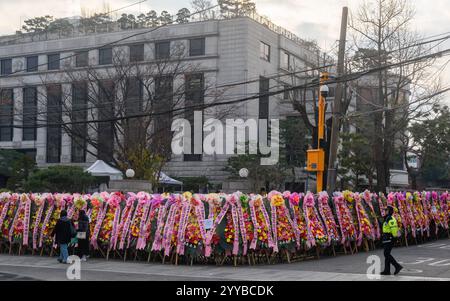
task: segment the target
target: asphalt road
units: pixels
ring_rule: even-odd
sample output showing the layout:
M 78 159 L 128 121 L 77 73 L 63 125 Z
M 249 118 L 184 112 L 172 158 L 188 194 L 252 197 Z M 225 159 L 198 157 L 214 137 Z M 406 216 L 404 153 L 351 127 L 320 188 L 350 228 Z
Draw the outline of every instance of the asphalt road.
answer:
M 287 264 L 282 264 L 232 267 L 227 265 L 221 267 L 197 265 L 192 267 L 183 265 L 177 266 L 154 263 L 150 264 L 139 262 L 106 261 L 101 259 L 95 259 L 81 263 L 80 280 L 84 281 L 113 280 L 121 281 L 140 280 L 166 281 L 185 280 L 196 281 L 249 280 L 370 280 L 366 273 L 370 266 L 367 262 L 369 256 L 378 255 L 384 267 L 382 249 L 371 252 L 362 252 L 352 255 L 339 255 L 335 257 L 324 257 L 319 260 L 311 260 Z M 421 245 L 393 249 L 393 255 L 405 267 L 400 276 L 381 277 L 379 280 L 443 280 L 450 281 L 450 238 Z M 58 264 L 55 258 L 32 256 L 18 256 L 0 255 L 0 280 L 53 280 L 57 281 L 68 280 L 66 275 L 69 265 Z

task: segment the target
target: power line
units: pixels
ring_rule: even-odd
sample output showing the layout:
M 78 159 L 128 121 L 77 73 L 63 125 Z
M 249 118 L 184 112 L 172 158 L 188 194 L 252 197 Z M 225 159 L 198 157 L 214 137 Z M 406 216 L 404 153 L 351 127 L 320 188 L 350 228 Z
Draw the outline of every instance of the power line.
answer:
M 316 71 L 325 69 L 336 65 L 334 64 L 329 64 L 327 65 L 320 66 L 313 68 L 309 68 L 288 73 L 283 74 L 279 73 L 275 73 L 274 75 L 265 76 L 264 79 L 277 79 L 280 81 L 278 78 L 290 75 L 302 73 L 306 73 L 312 71 Z M 228 83 L 205 89 L 203 89 L 203 93 L 210 89 L 215 90 L 222 88 L 230 88 L 236 86 L 247 84 L 259 81 L 260 77 L 256 78 L 258 79 Z M 441 41 L 438 45 L 432 47 L 430 50 L 441 44 L 445 40 L 450 38 L 450 35 L 442 38 L 424 42 L 406 46 L 401 48 L 392 50 L 387 53 L 391 53 L 403 50 L 408 48 L 415 47 L 419 45 Z M 72 110 L 69 112 L 74 112 L 78 111 L 98 109 L 98 105 L 97 107 L 84 108 L 76 110 Z M 368 58 L 372 57 L 376 57 L 376 55 L 371 56 L 364 58 L 358 58 L 354 60 L 359 60 Z M 184 93 L 177 94 L 179 93 L 172 93 L 171 97 L 182 94 Z M 38 112 L 38 115 L 46 114 L 45 110 L 44 112 Z M 103 102 L 102 105 L 109 103 L 115 103 L 113 102 Z M 12 116 L 9 114 L 4 114 L 4 116 Z M 12 115 L 19 115 L 23 116 L 23 114 L 14 114 Z M 447 33 L 445 33 L 434 36 L 439 36 Z M 34 112 L 29 114 L 34 115 Z M 424 38 L 420 40 L 427 39 Z
M 98 120 L 92 120 L 77 122 L 69 122 L 48 124 L 39 124 L 38 127 L 58 126 L 62 125 L 79 124 L 106 122 L 110 122 L 150 116 L 155 116 L 167 114 L 180 111 L 193 110 L 197 109 L 199 110 L 203 110 L 207 108 L 225 105 L 229 105 L 244 102 L 262 97 L 268 97 L 277 95 L 285 92 L 298 90 L 299 89 L 306 89 L 320 86 L 318 82 L 313 82 L 302 85 L 295 86 L 276 91 L 264 93 L 257 93 L 252 96 L 247 97 L 224 102 L 220 102 L 207 104 L 199 104 L 177 108 L 163 112 L 153 113 L 146 113 L 120 117 Z M 352 81 L 366 75 L 384 70 L 414 63 L 438 56 L 446 55 L 450 52 L 450 48 L 434 53 L 400 62 L 388 64 L 387 65 L 352 74 L 348 74 L 339 78 L 331 79 L 324 84 L 329 84 Z M 26 128 L 36 128 L 36 126 L 25 127 L 13 125 L 13 127 Z

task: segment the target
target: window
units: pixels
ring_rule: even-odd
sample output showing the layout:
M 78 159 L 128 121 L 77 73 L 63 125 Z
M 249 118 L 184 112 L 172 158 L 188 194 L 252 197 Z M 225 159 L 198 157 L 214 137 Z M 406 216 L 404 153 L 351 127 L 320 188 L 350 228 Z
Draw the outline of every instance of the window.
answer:
M 185 107 L 191 107 L 197 105 L 204 105 L 204 78 L 203 74 L 191 74 L 186 76 L 185 83 Z M 191 154 L 184 154 L 184 161 L 202 161 L 202 154 L 195 154 L 195 130 L 193 129 L 194 121 L 194 111 L 198 111 L 199 109 L 192 109 L 187 108 L 185 112 L 185 118 L 190 122 L 191 126 Z M 203 147 L 203 133 L 204 132 L 200 133 L 201 137 L 201 144 Z M 196 134 L 199 135 L 199 133 Z
M 26 58 L 27 66 L 27 72 L 34 72 L 38 71 L 38 56 L 31 56 Z
M 0 141 L 12 141 L 13 135 L 13 103 L 14 105 L 13 96 L 13 89 L 2 89 L 0 93 Z
M 266 95 L 269 91 L 269 79 L 262 77 L 260 79 L 260 87 L 259 91 L 260 95 L 259 100 L 259 119 L 268 119 L 269 113 L 269 97 L 270 96 Z
M 195 38 L 197 39 L 192 39 L 190 40 L 189 51 L 189 55 L 192 56 L 200 56 L 205 55 L 205 38 Z
M 170 150 L 171 144 L 172 133 L 171 132 L 171 126 L 173 115 L 170 111 L 173 107 L 173 76 L 161 76 L 156 78 L 155 79 L 154 108 L 154 112 L 158 114 L 154 117 L 154 130 L 155 144 L 154 148 L 159 148 L 155 151 L 160 152 L 164 152 L 164 150 Z
M 83 51 L 76 53 L 76 67 L 84 67 L 88 66 L 89 56 L 89 52 L 87 51 Z
M 290 95 L 290 91 L 285 91 L 290 88 L 290 86 L 286 85 L 284 85 L 284 90 L 285 90 L 283 93 L 283 98 L 284 100 L 288 100 Z
M 155 43 L 155 58 L 158 59 L 165 59 L 170 58 L 170 42 L 168 41 L 166 42 L 161 42 Z
M 137 62 L 144 61 L 144 44 L 139 44 L 135 45 L 132 45 L 128 48 L 130 48 L 130 62 Z
M 62 94 L 60 85 L 53 85 L 47 87 L 47 122 L 50 126 L 47 126 L 47 134 L 46 153 L 46 157 L 47 163 L 59 163 L 61 154 L 61 125 L 57 125 L 62 122 L 62 111 L 61 102 Z
M 112 64 L 112 49 L 111 47 L 109 48 L 105 48 L 99 49 L 99 65 L 105 65 Z
M 1 67 L 1 75 L 7 75 L 12 73 L 12 59 L 4 59 L 0 61 Z
M 114 111 L 115 89 L 113 81 L 103 81 L 99 83 L 98 119 L 101 121 L 106 120 L 98 123 L 98 150 L 97 148 L 98 159 L 102 160 L 106 162 L 111 162 L 113 159 L 114 135 L 114 124 L 110 119 L 114 118 Z
M 291 67 L 290 62 L 290 54 L 284 51 L 281 51 L 281 68 L 285 69 L 286 70 L 290 70 Z
M 265 60 L 269 62 L 270 62 L 270 46 L 267 44 L 263 42 L 260 42 L 260 58 Z
M 141 79 L 137 77 L 134 77 L 127 79 L 126 89 L 125 106 L 125 116 L 131 116 L 136 115 L 141 113 L 143 109 L 143 85 Z M 124 120 L 124 130 L 125 132 L 124 137 L 126 145 L 134 145 L 143 141 L 144 141 L 145 133 L 143 118 L 138 118 L 137 117 Z
M 60 69 L 60 54 L 58 53 L 59 54 L 54 54 L 48 55 L 48 70 L 56 70 Z
M 23 127 L 24 125 L 23 132 L 23 141 L 32 141 L 36 140 L 36 134 L 37 112 L 37 91 L 36 87 L 28 87 L 23 89 Z
M 137 77 L 132 77 L 127 80 L 126 90 L 125 109 L 125 114 L 128 116 L 137 114 L 142 111 L 142 107 L 143 103 L 142 104 L 143 88 L 142 81 Z
M 86 152 L 87 144 L 86 146 L 87 127 L 87 123 L 74 123 L 72 126 L 71 149 L 71 161 L 74 163 L 84 163 L 86 160 Z M 88 98 L 88 91 L 86 82 L 80 82 L 72 85 L 72 117 L 74 122 L 82 122 L 87 120 L 87 110 L 86 110 Z

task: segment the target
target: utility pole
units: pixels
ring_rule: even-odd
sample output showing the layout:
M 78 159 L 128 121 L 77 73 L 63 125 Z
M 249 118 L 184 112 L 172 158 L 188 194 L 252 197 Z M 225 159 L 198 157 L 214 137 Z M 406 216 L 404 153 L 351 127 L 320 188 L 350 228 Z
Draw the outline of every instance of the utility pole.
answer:
M 326 98 L 328 95 L 329 90 L 326 84 L 329 78 L 329 74 L 326 72 L 322 72 L 320 76 L 318 111 L 317 130 L 318 128 L 318 145 L 317 149 L 307 150 L 307 172 L 316 172 L 316 192 L 318 193 L 323 190 L 323 177 L 325 169 L 325 154 L 324 147 L 325 143 L 324 139 L 325 135 L 325 110 Z
M 337 168 L 336 164 L 338 147 L 339 143 L 340 119 L 342 100 L 344 89 L 344 84 L 338 81 L 336 90 L 333 108 L 331 136 L 329 154 L 327 184 L 327 192 L 331 195 L 334 191 L 336 186 L 337 174 Z M 348 7 L 343 7 L 342 14 L 338 59 L 337 70 L 337 77 L 339 78 L 343 76 L 345 71 L 345 58 L 346 40 L 348 13 Z

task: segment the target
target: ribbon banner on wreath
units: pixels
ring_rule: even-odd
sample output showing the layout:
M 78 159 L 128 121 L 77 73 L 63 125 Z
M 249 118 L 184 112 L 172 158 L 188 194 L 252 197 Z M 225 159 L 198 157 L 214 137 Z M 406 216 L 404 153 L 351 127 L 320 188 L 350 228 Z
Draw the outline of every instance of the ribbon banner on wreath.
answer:
M 33 250 L 36 250 L 38 248 L 39 230 L 42 228 L 43 224 L 44 211 L 46 206 L 46 202 L 47 198 L 52 198 L 52 195 L 48 193 L 41 194 L 33 194 L 29 196 L 32 201 L 32 207 L 34 207 L 34 210 L 32 210 L 32 215 L 30 223 L 31 245 Z
M 151 244 L 151 251 L 155 251 L 158 252 L 162 250 L 163 239 L 164 237 L 165 222 L 168 216 L 171 206 L 175 202 L 176 196 L 172 195 L 166 199 L 164 204 L 158 204 L 159 208 L 155 213 L 157 212 L 156 219 L 156 229 L 153 235 L 153 241 Z
M 308 232 L 308 247 L 312 247 L 316 246 L 326 247 L 328 243 L 328 239 L 325 228 L 320 219 L 319 215 L 315 206 L 315 201 L 313 193 L 308 192 L 305 196 L 304 200 L 303 205 Z
M 125 208 L 123 208 L 120 222 L 119 226 L 116 231 L 113 239 L 114 243 L 113 248 L 115 250 L 124 250 L 126 241 L 132 220 L 135 207 L 135 203 L 137 199 L 136 194 L 132 193 L 128 193 L 128 197 L 126 199 L 125 204 Z
M 185 200 L 184 209 L 181 218 L 181 222 L 178 237 L 179 240 L 177 246 L 177 254 L 182 255 L 188 255 L 192 258 L 199 257 L 203 252 L 207 236 L 204 222 L 205 220 L 205 210 L 203 200 L 202 201 L 203 195 L 196 194 Z
M 373 226 L 369 219 L 369 217 L 363 205 L 361 196 L 359 193 L 355 193 L 351 196 L 354 200 L 355 208 L 357 215 L 356 214 L 359 228 L 357 242 L 359 247 L 364 239 L 371 240 L 375 240 L 375 235 Z
M 208 205 L 208 223 L 210 224 L 209 229 L 206 229 L 205 251 L 205 255 L 207 252 L 208 254 L 217 252 L 219 247 L 220 239 L 218 234 L 215 230 L 217 228 L 213 228 L 214 232 L 212 232 L 213 225 L 218 218 L 222 211 L 222 205 L 226 202 L 226 198 L 225 194 L 211 193 L 207 195 L 206 201 Z M 209 245 L 206 243 L 209 242 Z
M 239 226 L 241 237 L 242 251 L 242 255 L 247 255 L 247 252 L 253 240 L 254 234 L 254 228 L 251 216 L 250 208 L 249 203 L 249 196 L 238 191 L 236 194 L 237 202 L 237 206 L 239 221 Z
M 94 233 L 97 229 L 97 233 L 95 233 L 95 248 L 97 248 L 97 244 L 98 232 L 97 224 L 101 225 L 106 214 L 107 208 L 106 201 L 109 197 L 109 193 L 95 193 L 89 197 L 91 207 L 88 211 L 87 215 L 88 215 L 90 221 L 89 226 L 91 237 L 89 238 L 91 241 L 94 236 Z M 92 245 L 92 240 L 91 243 Z
M 38 248 L 41 248 L 48 245 L 52 244 L 52 239 L 49 235 L 52 233 L 53 229 L 56 224 L 57 218 L 59 218 L 59 212 L 55 212 L 55 208 L 62 203 L 59 201 L 57 206 L 57 199 L 60 196 L 56 195 L 47 196 L 47 205 L 44 211 L 44 219 L 42 224 L 42 228 L 40 230 Z M 60 207 L 57 209 L 60 210 Z
M 399 229 L 397 237 L 400 237 L 401 233 L 404 231 L 404 227 L 403 223 L 404 223 L 403 219 L 400 213 L 399 212 L 398 206 L 396 203 L 396 194 L 393 192 L 392 192 L 388 194 L 387 199 L 387 205 L 393 207 L 394 211 L 393 216 L 397 221 L 398 227 Z
M 357 237 L 357 232 L 350 209 L 349 209 L 342 193 L 336 192 L 333 197 L 333 201 L 336 209 L 336 214 L 340 229 L 341 233 L 341 245 L 347 245 L 351 242 L 356 241 Z
M 402 220 L 403 229 L 405 232 L 405 236 L 409 234 L 411 234 L 414 238 L 416 234 L 416 231 L 415 222 L 410 210 L 408 210 L 408 204 L 406 199 L 405 194 L 401 193 L 402 192 L 398 192 L 394 195 L 396 196 L 399 212 Z
M 427 237 L 431 236 L 430 235 L 429 223 L 428 218 L 425 213 L 422 200 L 422 195 L 421 193 L 416 191 L 412 195 L 412 201 L 414 209 L 414 214 L 415 222 L 418 227 L 420 227 L 420 231 L 422 236 L 426 233 Z
M 447 231 L 449 225 L 450 213 L 450 207 L 449 209 L 450 203 L 450 196 L 448 192 L 447 192 L 440 194 L 440 204 L 442 212 L 442 218 L 444 223 L 444 227 Z
M 238 255 L 239 249 L 239 221 L 237 207 L 237 197 L 236 194 L 226 195 L 225 203 L 220 212 L 206 236 L 205 252 L 205 256 L 208 257 L 211 255 L 211 243 L 214 236 L 219 225 L 223 226 L 222 225 L 223 220 L 225 224 L 223 230 L 218 232 L 219 240 L 218 247 L 215 251 L 218 253 L 224 253 L 227 255 L 233 254 L 234 255 Z
M 19 205 L 9 231 L 9 242 L 11 243 L 15 242 L 20 244 L 23 246 L 27 246 L 29 237 L 29 229 L 31 210 L 31 201 L 27 194 L 21 193 L 19 200 Z
M 3 192 L 1 193 L 0 194 L 0 236 L 3 241 L 7 236 L 6 235 L 10 233 L 6 231 L 10 230 L 9 229 L 8 224 L 7 226 L 5 222 L 4 224 L 5 219 L 7 216 L 12 199 L 12 195 L 8 192 Z
M 329 197 L 328 193 L 324 191 L 324 192 L 319 193 L 318 200 L 318 204 L 319 212 L 324 222 L 328 239 L 328 245 L 334 245 L 340 242 L 340 237 L 337 225 L 331 208 L 329 205 Z
M 443 217 L 443 214 L 441 208 L 438 193 L 432 190 L 431 194 L 431 198 L 430 203 L 431 203 L 430 214 L 435 224 L 435 234 L 438 235 L 439 228 L 445 228 Z M 428 199 L 430 199 L 429 197 L 428 195 Z
M 17 209 L 19 204 L 19 194 L 15 193 L 14 193 L 10 195 L 9 200 L 3 207 L 2 212 L 0 218 L 1 223 L 2 221 L 1 227 L 1 231 L 2 239 L 5 241 L 9 241 L 9 236 L 10 232 L 9 231 L 13 222 L 15 218 Z
M 377 195 L 373 194 L 369 191 L 367 190 L 366 189 L 362 195 L 363 200 L 367 210 L 365 211 L 367 212 L 372 226 L 374 238 L 375 240 L 379 240 L 381 238 L 381 234 L 382 230 L 380 228 L 380 223 L 375 210 L 373 203 L 377 201 Z
M 271 191 L 268 195 L 268 199 L 270 202 L 271 213 L 272 229 L 272 233 L 274 242 L 274 246 L 273 251 L 276 253 L 280 249 L 284 249 L 290 251 L 295 250 L 295 246 L 300 247 L 299 235 L 300 236 L 299 232 L 298 227 L 295 227 L 293 222 L 290 216 L 288 208 L 286 207 L 285 200 L 280 192 L 276 191 Z M 288 199 L 290 195 L 290 192 L 285 192 L 285 197 Z
M 300 237 L 296 239 L 299 241 L 300 246 L 306 249 L 308 238 L 308 233 L 304 213 L 300 202 L 304 195 L 295 192 L 289 194 L 289 207 L 291 210 L 291 214 L 294 227 L 298 229 L 297 235 Z
M 138 249 L 142 249 L 145 247 L 145 243 L 143 246 L 142 239 L 144 230 L 144 226 L 146 222 L 151 203 L 151 198 L 149 194 L 145 192 L 139 192 L 136 196 L 138 201 L 131 223 L 130 230 L 127 237 L 127 244 L 126 249 L 130 248 L 130 247 Z
M 164 252 L 164 256 L 170 256 L 172 249 L 176 250 L 178 239 L 178 232 L 182 213 L 185 212 L 186 208 L 184 208 L 185 200 L 187 198 L 191 198 L 193 194 L 185 192 L 183 195 L 176 195 L 173 200 L 168 204 L 170 205 L 166 220 L 164 226 L 162 238 L 162 249 Z
M 250 249 L 255 250 L 263 250 L 267 252 L 274 248 L 276 243 L 273 238 L 270 218 L 263 200 L 263 196 L 259 195 L 250 195 L 249 205 L 252 222 L 254 226 L 254 232 L 253 239 L 250 245 Z

